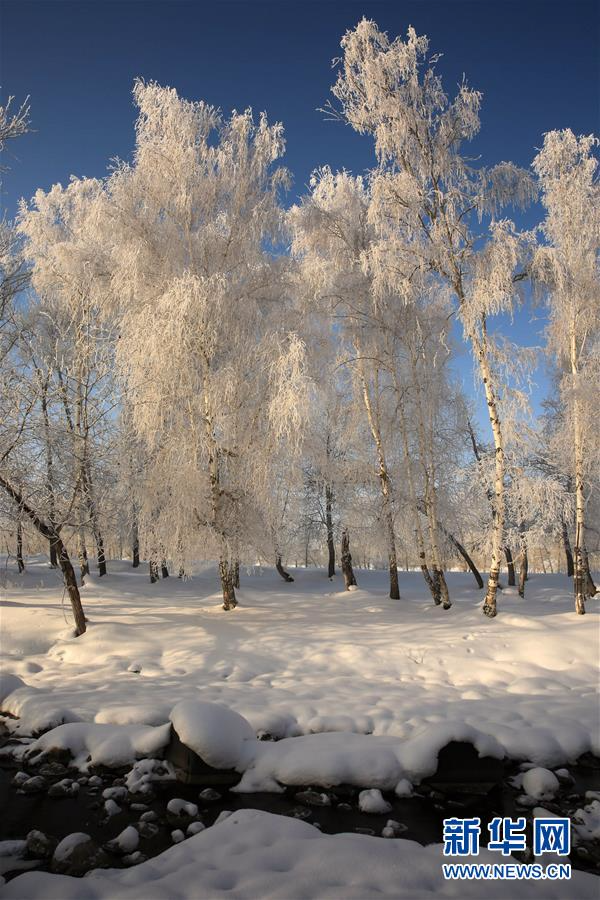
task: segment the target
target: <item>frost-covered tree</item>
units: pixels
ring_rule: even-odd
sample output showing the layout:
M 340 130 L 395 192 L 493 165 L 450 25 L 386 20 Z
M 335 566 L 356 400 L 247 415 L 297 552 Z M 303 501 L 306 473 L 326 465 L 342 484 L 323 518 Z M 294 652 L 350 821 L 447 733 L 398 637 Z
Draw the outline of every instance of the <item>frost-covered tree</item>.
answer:
M 376 298 L 373 288 L 373 278 L 368 269 L 372 232 L 368 219 L 370 198 L 368 185 L 359 177 L 355 178 L 345 172 L 335 173 L 326 167 L 312 174 L 310 194 L 290 212 L 290 224 L 293 234 L 293 251 L 302 264 L 304 287 L 307 298 L 317 304 L 335 320 L 341 353 L 352 375 L 354 386 L 353 403 L 362 408 L 367 421 L 376 459 L 381 499 L 381 519 L 386 541 L 391 599 L 399 599 L 398 567 L 395 528 L 395 502 L 390 459 L 393 448 L 393 424 L 387 407 L 389 395 L 386 387 L 389 374 L 382 358 L 382 333 L 375 320 Z
M 144 445 L 148 462 L 139 499 L 140 537 L 144 550 L 157 561 L 169 556 L 186 567 L 196 558 L 218 558 L 224 609 L 235 607 L 235 563 L 253 543 L 253 532 L 260 515 L 260 498 L 271 478 L 270 460 L 275 446 L 299 425 L 304 398 L 303 343 L 287 331 L 281 274 L 286 264 L 268 250 L 278 239 L 281 217 L 277 194 L 287 181 L 286 171 L 274 165 L 285 149 L 281 125 L 270 126 L 263 114 L 256 123 L 250 110 L 224 118 L 213 106 L 181 99 L 175 90 L 137 81 L 133 93 L 139 108 L 133 164 L 120 164 L 110 179 L 105 214 L 114 232 L 112 290 L 120 328 L 118 359 L 127 387 L 133 430 Z
M 570 473 L 574 481 L 575 507 L 574 578 L 575 606 L 577 614 L 584 614 L 588 583 L 585 571 L 585 540 L 586 506 L 589 500 L 590 476 L 600 465 L 595 430 L 598 379 L 600 375 L 600 295 L 599 282 L 600 220 L 600 185 L 598 178 L 597 139 L 592 136 L 577 137 L 568 129 L 547 133 L 542 149 L 535 158 L 533 166 L 539 179 L 546 215 L 542 227 L 545 243 L 536 254 L 535 269 L 538 279 L 547 286 L 550 323 L 548 330 L 548 350 L 560 365 L 560 397 L 564 412 L 563 438 L 570 450 Z
M 43 382 L 55 382 L 60 405 L 59 411 L 70 446 L 78 488 L 78 547 L 82 576 L 89 572 L 85 533 L 88 525 L 92 532 L 100 576 L 107 573 L 98 480 L 102 470 L 102 457 L 107 455 L 111 440 L 107 429 L 112 430 L 111 416 L 116 402 L 114 379 L 114 336 L 112 326 L 104 315 L 109 268 L 106 241 L 100 241 L 96 225 L 98 210 L 103 198 L 103 182 L 91 179 L 72 179 L 67 189 L 57 184 L 48 192 L 38 191 L 30 204 L 21 203 L 18 228 L 26 240 L 25 249 L 32 262 L 32 283 L 38 299 L 37 324 L 32 339 L 35 346 L 32 357 L 37 376 Z M 50 471 L 52 450 L 48 428 L 47 457 Z M 49 491 L 53 489 L 49 471 Z
M 515 300 L 515 283 L 521 248 L 519 238 L 510 222 L 492 218 L 487 237 L 479 227 L 480 216 L 493 216 L 504 203 L 526 202 L 532 194 L 531 179 L 511 164 L 501 164 L 489 170 L 473 168 L 463 154 L 462 145 L 478 132 L 481 95 L 463 83 L 454 99 L 448 99 L 435 68 L 436 58 L 428 55 L 428 39 L 409 28 L 406 39 L 390 39 L 372 22 L 364 19 L 342 39 L 343 56 L 333 92 L 340 106 L 334 112 L 359 132 L 373 134 L 378 162 L 377 178 L 373 181 L 374 215 L 390 231 L 386 245 L 387 264 L 380 266 L 400 294 L 409 288 L 415 271 L 434 272 L 451 289 L 462 325 L 483 382 L 495 449 L 494 512 L 490 574 L 483 612 L 490 617 L 496 615 L 496 593 L 503 547 L 505 451 L 499 399 L 500 380 L 493 364 L 494 348 L 487 321 L 493 314 L 510 310 Z

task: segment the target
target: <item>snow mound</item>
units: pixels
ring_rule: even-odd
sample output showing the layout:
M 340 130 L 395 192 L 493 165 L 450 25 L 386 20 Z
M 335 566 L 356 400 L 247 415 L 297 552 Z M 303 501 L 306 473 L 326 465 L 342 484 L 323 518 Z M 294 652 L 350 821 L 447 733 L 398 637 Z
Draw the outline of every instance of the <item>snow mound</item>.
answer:
M 429 725 L 414 737 L 401 744 L 398 749 L 399 758 L 410 780 L 416 782 L 435 773 L 439 752 L 452 741 L 472 743 L 480 757 L 486 756 L 502 759 L 504 755 L 504 749 L 495 738 L 465 723 L 448 721 L 443 723 Z
M 15 691 L 25 686 L 25 684 L 20 677 L 11 673 L 0 671 L 0 704 L 5 712 L 4 699 Z
M 163 900 L 166 896 L 185 900 L 219 900 L 232 897 L 268 900 L 304 900 L 308 898 L 358 900 L 374 897 L 404 900 L 462 897 L 468 900 L 482 900 L 482 883 L 475 881 L 445 882 L 442 871 L 442 848 L 439 844 L 424 847 L 412 841 L 391 838 L 387 840 L 356 834 L 327 835 L 305 822 L 254 810 L 232 813 L 218 828 L 208 828 L 184 841 L 178 831 L 171 837 L 179 841 L 159 856 L 128 870 L 101 870 L 84 879 L 34 872 L 21 875 L 0 889 L 1 900 L 127 900 Z M 598 877 L 574 870 L 566 892 L 564 882 L 546 880 L 541 894 L 538 881 L 512 881 L 509 889 L 511 900 L 550 900 L 564 899 L 566 895 L 583 900 L 597 900 Z M 485 900 L 507 900 L 507 883 L 490 881 L 485 883 Z M 464 858 L 464 862 L 497 863 L 497 854 L 483 849 L 477 858 Z M 502 858 L 503 862 L 517 862 L 511 857 Z
M 396 736 L 327 732 L 285 739 L 275 743 L 259 743 L 254 750 L 254 757 L 249 763 L 239 784 L 233 790 L 241 793 L 266 791 L 279 793 L 284 785 L 317 785 L 323 787 L 332 787 L 343 783 L 365 788 L 399 791 L 399 796 L 408 796 L 411 791 L 410 782 L 417 783 L 436 771 L 439 751 L 452 740 L 470 742 L 482 756 L 503 757 L 503 749 L 494 738 L 465 723 L 449 722 L 429 725 L 414 737 L 404 741 Z
M 371 787 L 393 790 L 403 773 L 395 750 L 399 739 L 386 736 L 374 736 L 351 733 L 330 732 L 285 739 L 275 743 L 259 743 L 255 750 L 255 757 L 245 772 L 239 784 L 230 790 L 242 793 L 266 791 L 282 792 L 282 785 L 305 785 L 309 784 L 330 787 L 344 783 L 362 787 Z
M 535 767 L 526 771 L 522 777 L 522 787 L 526 794 L 538 800 L 550 799 L 555 795 L 559 788 L 559 782 L 554 773 L 547 769 L 539 767 Z
M 94 718 L 95 722 L 102 724 L 112 724 L 119 725 L 140 724 L 156 726 L 166 723 L 169 719 L 169 706 L 153 704 L 139 704 L 135 705 L 118 705 L 101 708 Z
M 9 676 L 3 675 L 2 681 L 6 680 L 8 687 L 11 683 L 16 686 L 0 701 L 3 712 L 11 714 L 20 720 L 12 729 L 27 734 L 37 734 L 56 727 L 64 723 L 77 722 L 80 718 L 69 708 L 54 705 L 50 691 L 35 688 L 26 685 L 16 676 Z M 0 692 L 5 691 L 4 682 L 0 687 Z
M 243 769 L 251 756 L 253 747 L 257 743 L 254 731 L 246 719 L 234 711 L 216 704 L 193 700 L 179 702 L 172 710 L 170 716 L 172 724 L 183 743 L 198 754 L 207 763 L 217 769 Z
M 111 767 L 132 763 L 138 758 L 159 753 L 168 743 L 170 736 L 170 724 L 158 727 L 142 726 L 115 726 L 103 724 L 78 722 L 59 726 L 36 740 L 28 748 L 27 757 L 37 759 L 54 750 L 67 750 L 73 758 L 75 766 L 85 772 L 90 765 L 103 765 Z
M 368 716 L 359 716 L 337 715 L 335 716 L 320 716 L 311 718 L 307 725 L 308 731 L 312 733 L 339 732 L 352 732 L 362 734 L 370 734 L 374 731 L 374 726 L 372 718 Z

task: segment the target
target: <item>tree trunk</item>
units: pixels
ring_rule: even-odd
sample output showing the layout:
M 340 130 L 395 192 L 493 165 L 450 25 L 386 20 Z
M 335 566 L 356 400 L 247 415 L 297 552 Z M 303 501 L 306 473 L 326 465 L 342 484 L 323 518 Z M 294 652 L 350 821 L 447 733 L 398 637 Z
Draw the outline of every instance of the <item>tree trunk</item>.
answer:
M 89 573 L 89 563 L 85 541 L 84 529 L 80 526 L 78 533 L 78 553 L 80 568 L 81 583 L 84 584 L 85 578 Z
M 56 545 L 53 539 L 49 539 L 49 552 L 50 564 L 51 568 L 58 568 L 58 557 Z
M 360 361 L 360 368 L 363 398 L 371 431 L 376 448 L 379 465 L 378 472 L 382 497 L 382 516 L 387 537 L 388 555 L 388 564 L 390 583 L 390 590 L 389 595 L 391 599 L 400 599 L 397 559 L 392 501 L 392 491 L 381 434 L 378 415 L 373 405 L 362 362 L 362 352 L 357 346 L 357 355 Z M 378 379 L 376 373 L 376 389 Z
M 442 530 L 463 558 L 475 578 L 478 588 L 483 589 L 484 585 L 483 579 L 480 573 L 472 559 L 462 544 L 451 534 L 442 527 Z
M 4 477 L 0 476 L 0 485 L 15 502 L 21 511 L 25 513 L 42 536 L 54 547 L 63 576 L 65 586 L 68 592 L 75 621 L 76 637 L 86 632 L 86 623 L 76 578 L 66 547 L 56 529 L 56 525 L 46 523 L 25 501 L 21 492 L 14 487 Z
M 234 585 L 232 580 L 230 567 L 226 558 L 222 556 L 219 561 L 219 572 L 223 598 L 223 609 L 228 612 L 237 606 L 237 602 Z
M 477 356 L 484 386 L 489 416 L 493 434 L 495 451 L 495 468 L 493 522 L 491 563 L 486 594 L 482 612 L 489 617 L 495 617 L 497 613 L 497 592 L 503 544 L 505 513 L 505 503 L 504 484 L 505 466 L 504 443 L 497 403 L 487 349 L 485 320 L 483 320 L 481 336 L 473 334 L 472 339 Z
M 515 570 L 513 558 L 511 550 L 507 545 L 504 549 L 507 564 L 508 576 L 508 586 L 515 586 Z
M 236 558 L 231 568 L 231 580 L 234 588 L 239 590 L 240 586 L 240 566 L 239 559 Z
M 149 573 L 150 583 L 156 583 L 159 579 L 159 573 L 158 566 L 156 562 L 151 560 L 149 563 Z
M 427 563 L 424 538 L 419 515 L 421 507 L 417 499 L 411 458 L 408 441 L 408 434 L 402 401 L 402 396 L 396 372 L 394 372 L 394 377 L 396 388 L 398 411 L 404 454 L 404 462 L 411 504 L 415 520 L 415 534 L 421 570 L 425 581 L 429 589 L 435 604 L 439 605 L 440 599 L 438 585 L 431 576 Z
M 576 525 L 574 555 L 574 582 L 575 610 L 578 615 L 585 615 L 586 581 L 583 554 L 583 547 L 585 527 L 584 465 L 583 438 L 580 404 L 578 393 L 579 388 L 578 379 L 578 354 L 575 316 L 573 314 L 570 325 L 570 356 L 573 397 L 573 433 L 576 507 Z
M 434 416 L 433 411 L 428 425 L 429 441 L 426 430 L 425 413 L 426 405 L 423 400 L 421 388 L 421 376 L 417 369 L 417 361 L 413 347 L 411 351 L 411 367 L 413 384 L 416 396 L 416 411 L 418 440 L 425 487 L 425 510 L 428 527 L 429 541 L 433 566 L 434 604 L 441 604 L 446 611 L 452 606 L 443 570 L 438 539 L 437 504 L 435 485 L 435 464 L 432 450 L 433 440 Z
M 328 559 L 328 578 L 335 576 L 335 550 L 332 515 L 333 493 L 331 486 L 327 483 L 325 487 L 326 503 L 326 523 L 327 537 Z
M 567 524 L 564 518 L 562 520 L 562 540 L 566 559 L 567 575 L 569 577 L 573 577 L 574 571 L 574 564 L 572 550 L 569 538 Z
M 168 566 L 167 565 L 166 560 L 163 559 L 161 562 L 161 574 L 163 579 L 168 578 L 169 576 Z
M 139 535 L 137 518 L 134 518 L 132 528 L 132 567 L 135 568 L 139 567 L 140 563 L 140 554 Z
M 585 589 L 588 597 L 594 597 L 598 591 L 591 574 L 589 563 L 589 558 L 587 550 L 584 543 L 582 550 L 583 564 L 585 580 Z
M 350 550 L 349 530 L 345 527 L 342 532 L 341 543 L 341 564 L 345 585 L 345 589 L 348 590 L 351 586 L 355 586 L 357 582 L 352 567 L 352 558 Z
M 21 515 L 19 510 L 19 516 L 17 522 L 16 549 L 16 555 L 18 570 L 19 574 L 25 571 L 25 566 L 23 556 L 23 535 Z
M 45 475 L 45 486 L 48 497 L 48 506 L 49 528 L 54 532 L 56 527 L 55 516 L 54 466 L 53 453 L 50 432 L 50 422 L 47 399 L 48 385 L 48 377 L 42 381 L 41 374 L 38 369 L 41 385 L 41 405 L 44 425 L 46 470 Z M 56 544 L 52 538 L 49 538 L 49 547 L 50 565 L 53 569 L 58 567 L 58 552 Z
M 281 555 L 277 554 L 276 559 L 275 566 L 278 573 L 286 582 L 290 583 L 294 581 L 294 578 L 283 568 Z M 305 567 L 308 568 L 308 561 Z
M 525 590 L 525 583 L 527 579 L 528 569 L 528 557 L 526 544 L 523 543 L 520 554 L 519 567 L 519 584 L 518 591 L 521 598 L 524 598 Z
M 86 622 L 81 602 L 79 590 L 75 573 L 66 548 L 61 539 L 59 537 L 57 545 L 57 549 L 59 564 L 62 571 L 64 580 L 70 599 L 76 626 L 76 636 L 82 635 L 86 630 Z

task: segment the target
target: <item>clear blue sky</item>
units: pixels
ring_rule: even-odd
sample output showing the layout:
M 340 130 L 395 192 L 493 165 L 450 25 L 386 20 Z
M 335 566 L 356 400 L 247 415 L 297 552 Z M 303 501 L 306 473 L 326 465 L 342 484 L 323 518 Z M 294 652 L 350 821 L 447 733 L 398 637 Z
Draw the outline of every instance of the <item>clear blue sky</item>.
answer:
M 102 176 L 111 157 L 128 158 L 133 146 L 135 113 L 129 92 L 136 75 L 173 86 L 186 98 L 201 98 L 227 111 L 251 106 L 284 123 L 287 137 L 286 163 L 295 177 L 290 199 L 303 192 L 312 168 L 325 163 L 359 172 L 372 164 L 372 143 L 340 124 L 329 122 L 316 110 L 326 102 L 334 77 L 330 60 L 338 54 L 340 36 L 366 14 L 391 34 L 403 33 L 409 24 L 429 36 L 432 49 L 445 54 L 439 66 L 449 92 L 465 72 L 470 84 L 483 91 L 482 130 L 472 148 L 486 163 L 509 159 L 528 166 L 546 131 L 570 126 L 576 133 L 598 132 L 600 87 L 600 6 L 597 0 L 399 0 L 376 2 L 223 0 L 157 0 L 61 0 L 0 0 L 0 82 L 4 95 L 30 96 L 34 133 L 22 138 L 4 159 L 11 171 L 4 177 L 3 200 L 8 216 L 14 213 L 17 199 L 75 175 Z M 529 311 L 517 316 L 512 335 L 521 344 L 540 342 Z M 521 221 L 531 225 L 536 213 L 532 211 Z

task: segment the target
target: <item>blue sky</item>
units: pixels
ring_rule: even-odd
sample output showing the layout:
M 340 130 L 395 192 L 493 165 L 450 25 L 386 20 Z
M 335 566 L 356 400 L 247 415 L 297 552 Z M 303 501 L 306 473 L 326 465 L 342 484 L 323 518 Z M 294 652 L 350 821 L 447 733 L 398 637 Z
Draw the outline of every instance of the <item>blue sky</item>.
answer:
M 600 87 L 600 6 L 597 0 L 520 0 L 392 0 L 381 2 L 218 0 L 200 2 L 173 0 L 60 0 L 0 0 L 0 82 L 4 95 L 30 96 L 34 133 L 23 138 L 5 155 L 4 164 L 11 166 L 3 185 L 3 204 L 8 215 L 13 215 L 19 196 L 30 197 L 36 188 L 67 181 L 70 175 L 102 176 L 111 157 L 128 158 L 133 146 L 135 113 L 130 90 L 136 75 L 174 86 L 185 97 L 205 100 L 227 111 L 251 106 L 284 123 L 287 137 L 286 163 L 294 177 L 290 201 L 303 192 L 312 168 L 324 164 L 359 172 L 373 164 L 372 143 L 343 125 L 327 121 L 316 109 L 326 102 L 334 76 L 330 62 L 339 52 L 339 37 L 365 14 L 391 34 L 403 33 L 409 24 L 430 37 L 431 48 L 444 54 L 439 66 L 449 92 L 465 73 L 470 84 L 483 91 L 482 130 L 472 147 L 485 163 L 509 159 L 527 167 L 546 130 L 569 127 L 578 133 L 598 132 Z M 518 315 L 510 330 L 518 344 L 539 344 L 540 317 L 528 309 Z M 546 383 L 540 371 L 535 399 L 538 404 Z M 532 225 L 540 211 L 532 209 L 520 222 Z M 468 388 L 473 385 L 465 364 L 458 366 Z

